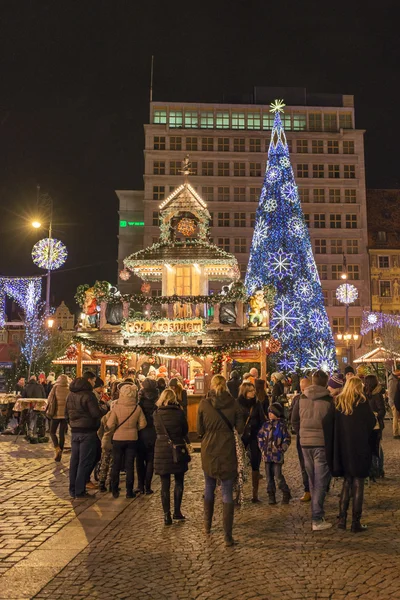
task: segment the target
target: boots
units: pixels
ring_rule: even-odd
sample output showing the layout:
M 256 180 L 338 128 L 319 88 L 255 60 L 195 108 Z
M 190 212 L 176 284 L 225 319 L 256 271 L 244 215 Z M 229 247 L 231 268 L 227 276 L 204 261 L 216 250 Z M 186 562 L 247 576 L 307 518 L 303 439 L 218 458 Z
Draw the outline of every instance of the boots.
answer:
M 165 491 L 161 491 L 161 496 L 162 504 L 164 515 L 164 522 L 165 526 L 169 526 L 172 525 L 172 521 L 170 509 L 170 493 Z
M 282 493 L 282 504 L 285 505 L 289 504 L 291 498 L 291 494 L 289 488 L 287 490 L 283 490 Z
M 300 498 L 300 502 L 305 503 L 307 503 L 311 501 L 311 496 L 310 492 L 304 492 L 303 496 Z
M 164 525 L 167 526 L 171 526 L 173 524 L 170 511 L 169 513 L 164 513 Z
M 340 497 L 339 506 L 339 513 L 337 525 L 338 529 L 346 529 L 347 515 L 350 499 L 350 482 L 346 477 L 343 482 L 343 485 Z
M 60 447 L 58 446 L 54 448 L 54 450 L 55 454 L 54 459 L 56 462 L 60 462 L 61 460 L 62 455 L 62 451 Z
M 204 500 L 204 519 L 205 531 L 206 535 L 211 533 L 211 528 L 214 509 L 214 499 L 211 501 Z
M 259 471 L 252 471 L 252 494 L 253 494 L 252 498 L 252 502 L 255 503 L 259 503 L 260 501 L 258 497 L 258 493 L 260 476 Z
M 232 532 L 234 516 L 234 503 L 223 503 L 223 523 L 225 546 L 228 547 L 233 546 L 235 542 L 234 541 L 232 536 Z
M 360 521 L 362 513 L 363 498 L 364 492 L 364 479 L 358 478 L 354 478 L 352 485 L 353 505 L 353 509 L 351 531 L 352 533 L 356 533 L 364 531 L 368 528 L 364 525 L 362 525 Z
M 185 516 L 181 513 L 181 506 L 183 494 L 183 489 L 182 485 L 177 485 L 175 482 L 174 495 L 174 508 L 173 519 L 176 520 L 185 520 Z
M 276 496 L 275 492 L 268 492 L 268 504 L 271 505 L 276 505 Z

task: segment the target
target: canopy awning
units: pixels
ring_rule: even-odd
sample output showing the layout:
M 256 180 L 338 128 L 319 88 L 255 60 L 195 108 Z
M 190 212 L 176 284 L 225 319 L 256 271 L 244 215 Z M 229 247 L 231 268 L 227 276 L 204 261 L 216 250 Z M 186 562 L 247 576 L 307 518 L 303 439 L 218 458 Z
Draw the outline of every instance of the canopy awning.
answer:
M 377 347 L 355 360 L 354 359 L 354 363 L 358 364 L 367 363 L 384 363 L 390 360 L 400 361 L 400 354 L 388 350 L 383 347 Z

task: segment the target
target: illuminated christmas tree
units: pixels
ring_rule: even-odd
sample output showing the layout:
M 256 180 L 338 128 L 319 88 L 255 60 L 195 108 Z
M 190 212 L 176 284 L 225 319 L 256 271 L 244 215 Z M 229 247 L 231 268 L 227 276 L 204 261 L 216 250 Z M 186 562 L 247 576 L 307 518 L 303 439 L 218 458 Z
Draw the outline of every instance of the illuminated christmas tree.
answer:
M 270 106 L 275 115 L 268 155 L 266 171 L 256 216 L 255 226 L 245 283 L 248 293 L 252 293 L 268 284 L 274 285 L 277 292 L 274 305 L 270 317 L 271 334 L 279 339 L 282 345 L 277 361 L 279 369 L 288 372 L 298 369 L 304 370 L 321 368 L 329 372 L 337 367 L 334 341 L 324 304 L 324 300 L 319 277 L 313 254 L 309 233 L 302 210 L 291 164 L 287 142 L 280 116 L 284 106 L 283 102 L 277 100 Z

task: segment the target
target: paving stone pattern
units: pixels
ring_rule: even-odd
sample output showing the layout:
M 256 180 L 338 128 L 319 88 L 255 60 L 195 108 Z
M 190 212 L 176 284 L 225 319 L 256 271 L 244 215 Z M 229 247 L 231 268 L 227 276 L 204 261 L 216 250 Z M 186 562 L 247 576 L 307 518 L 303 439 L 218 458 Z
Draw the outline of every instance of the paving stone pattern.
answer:
M 68 454 L 58 466 L 53 461 L 50 445 L 31 446 L 20 439 L 17 444 L 7 438 L 0 438 L 0 573 L 22 566 L 27 556 L 33 558 L 43 543 L 59 532 L 78 515 L 90 507 L 94 515 L 100 503 L 121 504 L 121 511 L 60 573 L 54 558 L 54 575 L 34 598 L 56 600 L 123 599 L 128 598 L 181 600 L 253 599 L 276 600 L 334 600 L 349 599 L 400 600 L 399 536 L 400 496 L 400 440 L 392 440 L 387 426 L 384 445 L 386 478 L 366 488 L 364 522 L 370 526 L 366 533 L 355 535 L 334 529 L 316 533 L 310 532 L 310 506 L 300 505 L 301 485 L 294 443 L 290 449 L 284 469 L 294 497 L 289 506 L 269 507 L 266 502 L 265 479 L 261 482 L 261 505 L 248 503 L 235 516 L 234 535 L 239 544 L 226 550 L 223 543 L 220 501 L 218 496 L 213 532 L 209 539 L 203 534 L 202 513 L 203 482 L 199 455 L 195 456 L 187 476 L 183 508 L 188 520 L 168 528 L 163 525 L 158 482 L 154 486 L 157 493 L 130 502 L 97 493 L 93 499 L 71 502 L 68 497 Z M 337 513 L 340 482 L 332 487 L 326 502 L 327 518 L 333 521 Z M 71 530 L 65 527 L 65 549 L 61 543 L 60 553 L 71 546 Z

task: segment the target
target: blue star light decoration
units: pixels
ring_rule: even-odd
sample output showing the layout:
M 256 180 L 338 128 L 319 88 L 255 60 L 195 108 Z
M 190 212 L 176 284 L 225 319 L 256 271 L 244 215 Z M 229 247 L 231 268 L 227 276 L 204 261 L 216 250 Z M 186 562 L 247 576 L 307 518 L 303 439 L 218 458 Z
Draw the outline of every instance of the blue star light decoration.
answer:
M 280 115 L 284 109 L 283 100 L 278 100 L 271 104 L 271 112 L 275 113 L 268 154 L 268 160 L 255 221 L 256 225 L 251 248 L 245 283 L 248 293 L 267 285 L 273 285 L 276 290 L 275 304 L 271 311 L 271 333 L 281 341 L 281 348 L 276 356 L 277 364 L 281 364 L 284 371 L 298 369 L 302 371 L 323 366 L 332 372 L 337 366 L 334 341 L 326 312 L 319 274 L 314 259 L 308 228 L 305 221 L 291 164 L 286 136 Z M 273 211 L 270 203 L 266 209 L 267 199 L 274 199 Z M 286 361 L 290 358 L 290 364 Z
M 280 359 L 277 363 L 278 366 L 281 371 L 288 373 L 294 371 L 296 368 L 296 361 L 294 357 L 287 353 L 284 353 Z
M 265 211 L 270 212 L 274 211 L 277 207 L 277 202 L 275 198 L 266 198 L 268 199 L 264 200 L 264 207 Z
M 0 277 L 0 326 L 4 326 L 6 319 L 5 313 L 6 303 L 6 298 L 8 297 L 14 300 L 21 308 L 24 312 L 27 320 L 33 315 L 40 300 L 42 287 L 42 277 Z

